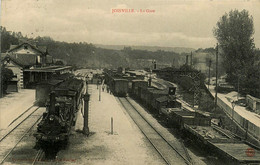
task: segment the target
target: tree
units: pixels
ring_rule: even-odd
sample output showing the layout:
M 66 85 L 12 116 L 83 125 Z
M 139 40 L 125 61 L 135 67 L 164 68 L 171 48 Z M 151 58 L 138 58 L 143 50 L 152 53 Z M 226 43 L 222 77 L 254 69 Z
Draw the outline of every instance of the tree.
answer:
M 226 12 L 217 23 L 217 26 L 212 30 L 223 52 L 221 55 L 223 59 L 223 65 L 225 68 L 228 77 L 228 81 L 234 84 L 241 77 L 245 77 L 248 71 L 253 65 L 255 56 L 254 51 L 255 45 L 253 36 L 254 32 L 253 17 L 249 15 L 248 11 L 244 10 L 240 11 L 236 10 L 232 10 L 227 14 Z
M 9 81 L 12 79 L 13 75 L 13 71 L 7 68 L 3 67 L 0 69 L 2 69 L 1 74 L 2 72 L 2 79 L 3 89 L 3 93 L 6 93 L 8 82 Z

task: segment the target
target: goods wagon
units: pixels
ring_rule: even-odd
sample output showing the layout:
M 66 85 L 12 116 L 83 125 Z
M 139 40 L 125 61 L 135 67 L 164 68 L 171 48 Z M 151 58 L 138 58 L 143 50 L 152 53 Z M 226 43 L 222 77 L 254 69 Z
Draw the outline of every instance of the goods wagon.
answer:
M 182 106 L 182 104 L 181 103 L 177 101 L 175 96 L 170 95 L 168 96 L 163 96 L 156 99 L 156 109 L 158 112 L 156 113 L 163 114 L 162 111 L 163 108 L 181 108 Z
M 125 79 L 113 79 L 112 86 L 111 91 L 112 89 L 113 94 L 116 96 L 123 97 L 127 96 L 128 88 L 128 81 Z
M 210 126 L 211 124 L 211 118 L 197 112 L 193 112 L 180 109 L 179 110 L 171 111 L 169 113 L 169 122 L 174 126 L 176 126 L 182 129 L 184 128 L 184 124 L 195 126 Z
M 148 86 L 148 82 L 143 80 L 132 80 L 132 87 L 131 92 L 134 96 L 138 96 L 138 87 L 140 87 L 147 88 Z

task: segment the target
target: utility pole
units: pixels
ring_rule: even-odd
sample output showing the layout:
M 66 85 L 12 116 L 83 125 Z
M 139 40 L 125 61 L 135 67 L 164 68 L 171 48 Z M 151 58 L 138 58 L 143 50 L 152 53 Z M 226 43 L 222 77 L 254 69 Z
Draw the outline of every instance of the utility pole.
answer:
M 213 60 L 209 59 L 209 67 L 208 80 L 208 89 L 209 91 L 210 79 L 210 70 L 212 61 Z
M 218 89 L 217 91 L 218 85 L 218 44 L 217 42 L 216 51 L 216 79 L 215 94 L 215 111 L 217 108 L 217 95 Z
M 87 135 L 88 137 L 89 133 L 88 121 L 89 111 L 89 100 L 90 96 L 86 91 L 86 93 L 83 98 L 84 98 L 84 112 L 83 116 L 84 120 L 83 130 L 83 134 Z

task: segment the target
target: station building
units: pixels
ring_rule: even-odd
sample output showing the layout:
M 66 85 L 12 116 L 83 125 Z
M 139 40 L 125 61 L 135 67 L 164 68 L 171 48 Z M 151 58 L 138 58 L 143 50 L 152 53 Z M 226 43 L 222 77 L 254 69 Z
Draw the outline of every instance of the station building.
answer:
M 36 46 L 27 42 L 17 45 L 11 45 L 9 50 L 5 53 L 1 53 L 2 64 L 7 68 L 13 70 L 13 79 L 9 83 L 12 87 L 11 91 L 15 91 L 15 88 L 19 89 L 24 88 L 34 88 L 37 83 L 43 80 L 47 80 L 51 78 L 53 74 L 60 74 L 68 72 L 71 72 L 71 66 L 55 66 L 53 61 L 54 61 L 53 57 L 49 54 L 46 46 Z

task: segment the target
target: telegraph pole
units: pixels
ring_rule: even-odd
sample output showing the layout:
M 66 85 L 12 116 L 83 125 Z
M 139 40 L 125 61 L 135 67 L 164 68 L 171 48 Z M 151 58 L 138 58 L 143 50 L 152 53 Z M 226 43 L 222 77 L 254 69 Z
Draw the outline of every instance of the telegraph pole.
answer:
M 218 85 L 218 44 L 217 42 L 216 51 L 216 79 L 215 94 L 215 111 L 217 108 L 217 95 L 218 89 L 217 91 Z

